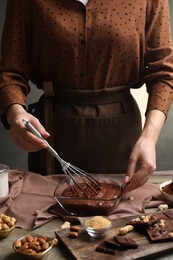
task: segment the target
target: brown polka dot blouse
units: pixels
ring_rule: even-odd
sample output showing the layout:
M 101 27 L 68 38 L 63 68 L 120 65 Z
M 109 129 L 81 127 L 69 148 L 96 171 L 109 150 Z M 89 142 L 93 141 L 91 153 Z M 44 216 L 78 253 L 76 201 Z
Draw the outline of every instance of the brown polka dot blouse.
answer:
M 26 96 L 29 91 L 28 81 L 30 80 L 39 87 L 43 81 L 54 81 L 59 86 L 72 89 L 93 90 L 108 88 L 113 88 L 117 86 L 125 85 L 136 88 L 141 87 L 145 82 L 149 94 L 149 98 L 147 110 L 154 109 L 158 109 L 167 114 L 171 104 L 173 96 L 173 54 L 169 21 L 168 0 L 106 0 L 89 0 L 86 6 L 79 1 L 71 0 L 9 0 L 7 3 L 7 9 L 3 35 L 2 40 L 2 51 L 0 65 L 0 115 L 6 111 L 7 107 L 14 103 L 25 104 L 26 100 Z

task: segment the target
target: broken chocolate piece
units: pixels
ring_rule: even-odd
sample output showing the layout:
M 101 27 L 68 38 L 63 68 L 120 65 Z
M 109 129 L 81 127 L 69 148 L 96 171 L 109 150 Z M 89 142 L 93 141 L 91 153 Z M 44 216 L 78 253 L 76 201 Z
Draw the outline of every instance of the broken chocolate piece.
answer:
M 101 252 L 114 255 L 116 254 L 115 250 L 111 248 L 106 246 L 103 240 L 96 248 L 95 250 L 98 252 Z
M 171 210 L 167 210 L 162 213 L 165 215 L 170 219 L 173 219 L 173 212 Z
M 124 238 L 127 240 L 127 241 L 131 249 L 132 248 L 133 249 L 138 248 L 138 245 L 134 239 L 127 237 Z
M 158 218 L 157 214 L 152 214 L 148 215 L 144 216 L 146 215 L 144 215 L 137 217 L 131 220 L 128 224 L 129 224 L 135 227 L 135 226 L 139 226 L 143 227 L 141 226 L 147 227 L 145 226 L 153 225 L 153 224 L 158 222 L 159 220 L 159 216 Z
M 115 241 L 113 237 L 112 238 L 105 240 L 104 243 L 106 246 L 114 249 L 118 249 L 120 246 L 120 244 Z
M 120 247 L 120 248 L 125 249 L 133 249 L 138 247 L 138 245 L 134 239 L 120 236 L 115 236 L 114 238 L 115 242 L 119 243 Z

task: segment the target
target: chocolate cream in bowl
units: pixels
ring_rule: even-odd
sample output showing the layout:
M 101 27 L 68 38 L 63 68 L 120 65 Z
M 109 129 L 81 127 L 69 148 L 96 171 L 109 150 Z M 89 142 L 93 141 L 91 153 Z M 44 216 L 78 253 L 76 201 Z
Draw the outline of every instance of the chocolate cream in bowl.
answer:
M 113 207 L 120 193 L 120 188 L 117 184 L 107 183 L 100 182 L 101 186 L 101 188 L 98 194 L 95 194 L 87 185 L 82 183 L 80 184 L 82 187 L 89 195 L 88 197 L 84 196 L 84 195 L 80 189 L 76 186 L 75 188 L 77 189 L 77 194 L 69 187 L 65 188 L 61 195 L 64 199 L 61 201 L 63 205 L 67 210 L 71 212 L 75 212 L 84 215 L 108 215 Z
M 165 185 L 163 188 L 162 186 L 162 191 L 168 194 L 173 195 L 173 182 L 170 182 L 172 183 Z

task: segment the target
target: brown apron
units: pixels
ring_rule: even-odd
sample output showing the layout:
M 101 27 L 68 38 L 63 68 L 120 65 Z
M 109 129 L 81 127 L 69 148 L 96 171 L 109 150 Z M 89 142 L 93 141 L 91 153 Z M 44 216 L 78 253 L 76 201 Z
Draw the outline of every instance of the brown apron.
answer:
M 98 173 L 122 173 L 126 171 L 127 166 L 130 153 L 135 143 L 141 132 L 141 117 L 140 112 L 135 100 L 130 93 L 130 89 L 126 87 L 121 89 L 116 88 L 96 90 L 72 90 L 63 88 L 53 87 L 49 82 L 44 84 L 44 91 L 45 95 L 41 99 L 40 105 L 35 114 L 48 131 L 50 132 L 51 136 L 48 140 L 58 153 L 60 157 L 76 166 L 80 167 L 87 172 Z M 29 170 L 43 174 L 47 174 L 62 173 L 61 167 L 58 161 L 53 158 L 45 149 L 38 152 L 29 154 Z M 43 117 L 43 106 L 45 112 Z

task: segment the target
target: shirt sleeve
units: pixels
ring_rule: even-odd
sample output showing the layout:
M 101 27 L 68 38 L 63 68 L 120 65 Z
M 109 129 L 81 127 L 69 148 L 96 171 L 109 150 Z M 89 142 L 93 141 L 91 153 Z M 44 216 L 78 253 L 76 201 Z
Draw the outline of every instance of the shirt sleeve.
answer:
M 167 0 L 148 0 L 146 28 L 145 27 L 146 33 L 145 58 L 145 62 L 144 67 L 145 67 L 144 78 L 149 96 L 147 108 L 146 112 L 153 109 L 161 110 L 167 116 L 169 110 L 172 102 L 173 96 L 173 48 L 172 44 L 171 35 L 169 15 L 169 8 Z
M 0 114 L 1 120 L 4 119 L 4 115 L 8 107 L 14 104 L 20 104 L 25 107 L 26 102 L 26 98 L 27 94 L 30 90 L 28 83 L 30 73 L 29 54 L 29 34 L 28 25 L 26 17 L 26 11 L 25 1 L 21 0 L 17 0 L 13 1 L 9 0 L 7 3 L 6 12 L 6 17 L 2 37 L 1 51 L 0 70 Z

